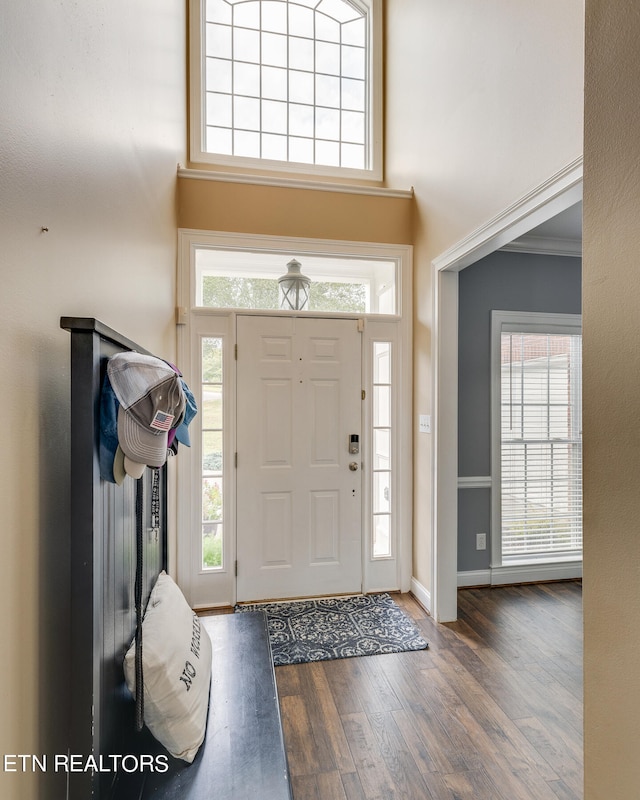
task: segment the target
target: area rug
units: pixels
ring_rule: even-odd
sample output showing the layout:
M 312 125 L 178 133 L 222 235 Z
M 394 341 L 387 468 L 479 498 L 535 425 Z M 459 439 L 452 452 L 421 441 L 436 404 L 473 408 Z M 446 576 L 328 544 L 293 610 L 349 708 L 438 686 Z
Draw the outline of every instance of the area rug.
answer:
M 398 606 L 387 593 L 374 595 L 365 595 L 286 602 L 277 602 L 236 606 L 235 612 L 260 611 L 266 612 L 274 666 L 426 649 L 428 645 L 415 624 Z

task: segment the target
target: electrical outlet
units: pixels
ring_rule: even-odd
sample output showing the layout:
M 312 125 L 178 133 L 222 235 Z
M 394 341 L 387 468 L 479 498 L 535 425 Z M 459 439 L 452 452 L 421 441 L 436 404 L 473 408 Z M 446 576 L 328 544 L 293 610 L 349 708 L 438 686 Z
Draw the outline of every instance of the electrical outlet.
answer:
M 487 537 L 486 533 L 477 533 L 476 536 L 476 550 L 486 550 L 487 542 L 486 536 Z

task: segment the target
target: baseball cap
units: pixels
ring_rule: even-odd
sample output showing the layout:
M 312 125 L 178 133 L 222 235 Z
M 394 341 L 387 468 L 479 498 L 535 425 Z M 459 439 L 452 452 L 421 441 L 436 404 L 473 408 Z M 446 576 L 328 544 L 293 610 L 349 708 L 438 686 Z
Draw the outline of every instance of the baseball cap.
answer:
M 188 427 L 193 418 L 196 414 L 198 409 L 195 398 L 185 381 L 181 378 L 181 383 L 185 396 L 185 410 L 184 417 L 182 421 L 175 431 L 175 439 L 182 444 L 190 447 L 191 443 Z
M 146 468 L 146 464 L 141 464 L 134 462 L 126 456 L 118 443 L 113 464 L 113 473 L 117 484 L 121 485 L 127 474 L 136 479 L 142 477 L 143 473 Z
M 127 473 L 138 478 L 145 465 L 160 467 L 166 462 L 168 431 L 182 423 L 185 411 L 185 397 L 179 377 L 167 363 L 156 357 L 133 352 L 114 354 L 107 366 L 107 372 L 114 392 L 120 404 L 117 425 L 119 445 L 124 455 L 124 467 Z
M 169 432 L 168 439 L 168 445 L 175 452 L 177 452 L 177 443 L 181 443 L 190 447 L 190 438 L 188 430 L 188 426 L 198 410 L 196 401 L 194 396 L 183 377 L 182 373 L 176 365 L 170 362 L 167 362 L 180 378 L 181 383 L 185 396 L 185 413 L 182 421 L 180 425 Z M 177 440 L 176 444 L 173 443 Z

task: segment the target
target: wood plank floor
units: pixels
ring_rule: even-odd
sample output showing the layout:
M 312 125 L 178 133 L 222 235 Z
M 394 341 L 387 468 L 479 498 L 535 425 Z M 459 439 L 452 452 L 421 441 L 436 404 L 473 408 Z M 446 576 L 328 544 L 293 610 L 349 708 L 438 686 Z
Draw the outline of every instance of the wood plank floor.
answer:
M 295 800 L 569 800 L 582 798 L 582 622 L 580 582 L 459 590 L 459 619 L 455 624 L 437 625 L 410 595 L 394 595 L 394 599 L 414 619 L 431 645 L 425 651 L 276 667 L 276 674 L 285 739 Z

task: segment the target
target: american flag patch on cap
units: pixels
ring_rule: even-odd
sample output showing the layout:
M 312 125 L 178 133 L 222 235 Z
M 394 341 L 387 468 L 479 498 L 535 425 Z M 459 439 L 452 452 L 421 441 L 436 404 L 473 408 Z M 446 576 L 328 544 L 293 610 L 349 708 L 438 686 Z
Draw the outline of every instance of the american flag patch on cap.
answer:
M 155 414 L 153 419 L 150 424 L 150 427 L 160 431 L 169 431 L 174 419 L 174 415 L 163 412 L 158 410 Z

